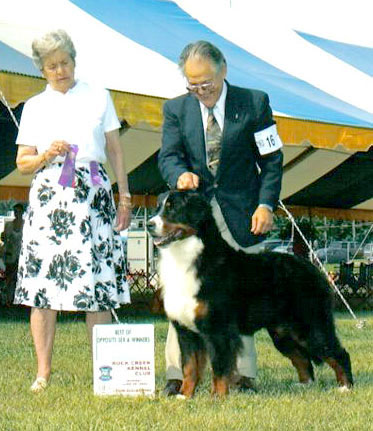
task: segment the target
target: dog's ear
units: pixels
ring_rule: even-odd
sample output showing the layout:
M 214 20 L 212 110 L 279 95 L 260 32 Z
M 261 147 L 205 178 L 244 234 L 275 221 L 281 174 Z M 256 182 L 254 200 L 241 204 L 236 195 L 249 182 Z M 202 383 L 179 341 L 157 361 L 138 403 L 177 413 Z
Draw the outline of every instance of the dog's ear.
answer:
M 206 197 L 200 192 L 196 190 L 190 190 L 190 193 L 196 201 L 198 201 L 202 203 L 206 203 L 207 201 Z
M 190 190 L 176 190 L 170 193 L 174 194 L 178 194 L 182 199 L 183 204 L 188 205 L 193 205 L 195 208 L 198 204 L 200 206 L 204 206 L 207 202 L 203 195 L 201 193 L 194 189 Z
M 210 219 L 211 215 L 211 207 L 208 201 L 200 192 L 196 191 L 188 191 L 185 196 L 184 201 L 185 205 L 190 209 L 187 212 L 189 217 L 193 219 L 194 223 L 198 221 L 198 224 L 202 222 Z
M 196 189 L 188 189 L 190 190 L 185 190 L 179 191 L 177 191 L 185 196 L 185 199 L 197 199 L 195 200 L 201 199 L 205 199 L 201 193 Z
M 166 192 L 160 193 L 157 198 L 157 213 L 161 209 L 165 201 L 167 200 L 170 193 L 170 191 L 168 191 Z

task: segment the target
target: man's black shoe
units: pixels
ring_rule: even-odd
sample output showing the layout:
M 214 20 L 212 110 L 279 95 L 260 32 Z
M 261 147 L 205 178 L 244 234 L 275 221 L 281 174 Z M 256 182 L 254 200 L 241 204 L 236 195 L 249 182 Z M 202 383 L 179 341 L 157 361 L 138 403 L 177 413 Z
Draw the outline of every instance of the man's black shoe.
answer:
M 179 394 L 180 394 L 180 390 L 182 383 L 182 381 L 177 379 L 170 379 L 169 381 L 168 379 L 165 387 L 163 391 L 163 395 L 168 396 L 175 396 Z

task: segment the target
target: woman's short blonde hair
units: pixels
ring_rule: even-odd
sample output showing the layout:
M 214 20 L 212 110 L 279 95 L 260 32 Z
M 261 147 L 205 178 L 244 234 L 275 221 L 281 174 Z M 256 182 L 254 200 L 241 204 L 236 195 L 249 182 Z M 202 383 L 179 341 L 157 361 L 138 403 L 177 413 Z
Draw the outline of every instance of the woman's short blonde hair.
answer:
M 60 49 L 68 53 L 75 65 L 76 50 L 73 43 L 69 35 L 64 30 L 60 29 L 58 30 L 52 31 L 39 38 L 35 39 L 32 43 L 32 55 L 35 66 L 42 71 L 43 67 L 44 58 L 56 50 Z

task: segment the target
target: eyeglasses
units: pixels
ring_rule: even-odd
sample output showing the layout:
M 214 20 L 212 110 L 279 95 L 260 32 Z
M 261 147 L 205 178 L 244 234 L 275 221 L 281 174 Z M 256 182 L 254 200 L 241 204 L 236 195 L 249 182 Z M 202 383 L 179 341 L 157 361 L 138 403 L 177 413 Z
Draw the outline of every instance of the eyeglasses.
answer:
M 212 91 L 214 88 L 214 83 L 213 81 L 209 81 L 209 82 L 198 84 L 188 84 L 186 87 L 186 88 L 189 92 L 196 93 L 199 91 L 204 92 Z
M 70 66 L 72 60 L 68 59 L 60 62 L 48 64 L 47 64 L 42 68 L 48 72 L 53 73 L 57 72 L 60 67 L 62 69 L 67 67 Z

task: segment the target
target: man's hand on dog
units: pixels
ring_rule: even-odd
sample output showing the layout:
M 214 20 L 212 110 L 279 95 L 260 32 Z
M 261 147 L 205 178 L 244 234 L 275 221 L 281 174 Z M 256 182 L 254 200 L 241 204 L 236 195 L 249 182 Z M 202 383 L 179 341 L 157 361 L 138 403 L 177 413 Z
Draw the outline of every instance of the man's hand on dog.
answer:
M 268 208 L 264 207 L 258 207 L 254 213 L 252 217 L 252 223 L 251 232 L 255 235 L 264 234 L 271 230 L 273 223 L 273 214 Z
M 255 235 L 265 234 L 270 231 L 273 225 L 273 214 L 268 208 L 264 207 L 258 207 L 254 213 L 252 217 L 252 225 L 251 232 Z M 177 183 L 177 190 L 191 190 L 199 188 L 199 177 L 195 174 L 191 172 L 185 172 L 179 176 Z
M 199 186 L 199 177 L 195 174 L 191 172 L 185 172 L 179 176 L 177 183 L 177 189 L 180 190 L 186 190 L 197 189 Z

